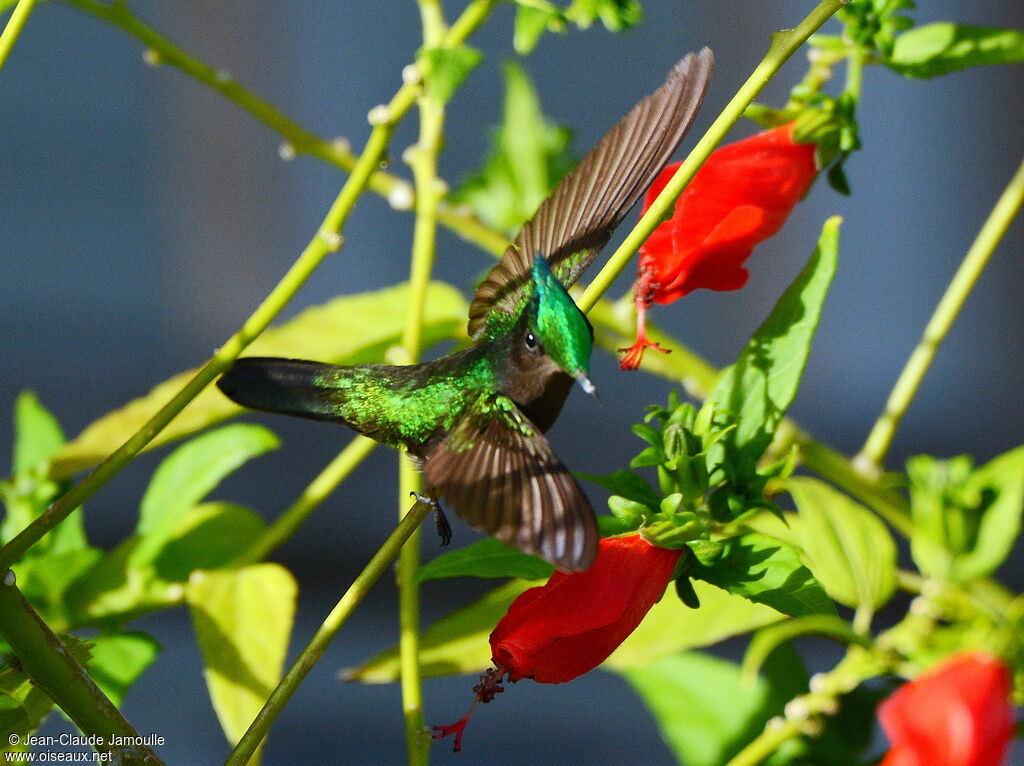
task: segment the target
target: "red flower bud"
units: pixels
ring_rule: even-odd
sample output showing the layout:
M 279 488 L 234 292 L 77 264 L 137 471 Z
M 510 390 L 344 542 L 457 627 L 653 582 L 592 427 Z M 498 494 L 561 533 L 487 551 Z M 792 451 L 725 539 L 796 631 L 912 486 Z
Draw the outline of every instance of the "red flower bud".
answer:
M 647 346 L 666 352 L 645 337 L 645 315 L 652 302 L 667 304 L 701 287 L 721 291 L 743 288 L 749 275 L 743 264 L 757 244 L 777 233 L 797 202 L 806 194 L 817 173 L 814 144 L 793 143 L 791 123 L 716 149 L 707 159 L 677 201 L 672 218 L 659 225 L 640 249 L 639 274 L 634 290 L 638 321 L 637 340 L 620 361 L 621 369 L 636 369 Z M 667 166 L 650 187 L 644 199 L 644 213 L 669 181 L 681 163 Z
M 587 571 L 567 573 L 555 572 L 545 585 L 527 590 L 516 599 L 490 636 L 493 661 L 498 669 L 507 673 L 511 682 L 527 677 L 543 683 L 561 683 L 575 678 L 602 663 L 636 627 L 665 590 L 682 551 L 658 547 L 635 535 L 602 539 L 595 563 Z
M 954 655 L 902 686 L 879 706 L 878 715 L 881 725 L 892 745 L 881 766 L 997 766 L 1002 762 L 1014 728 L 1010 673 L 1001 662 L 987 653 L 977 651 Z

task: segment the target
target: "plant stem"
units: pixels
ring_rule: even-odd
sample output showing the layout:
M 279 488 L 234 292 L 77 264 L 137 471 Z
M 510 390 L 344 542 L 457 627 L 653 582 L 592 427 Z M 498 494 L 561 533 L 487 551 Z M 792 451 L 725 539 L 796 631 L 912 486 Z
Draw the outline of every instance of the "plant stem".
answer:
M 796 28 L 775 33 L 768 52 L 706 132 L 664 188 L 591 283 L 587 287 L 578 303 L 580 309 L 587 313 L 608 289 L 640 247 L 669 213 L 670 209 L 702 164 L 771 78 L 798 48 L 844 4 L 844 0 L 823 0 Z
M 425 88 L 418 98 L 420 125 L 418 142 L 405 151 L 405 159 L 412 168 L 416 191 L 415 220 L 410 270 L 411 299 L 402 340 L 403 361 L 410 364 L 417 362 L 421 353 L 423 317 L 426 293 L 436 252 L 437 208 L 441 195 L 437 169 L 437 158 L 442 145 L 444 121 L 444 103 Z M 430 740 L 424 737 L 425 728 L 420 663 L 420 618 L 419 587 L 415 575 L 420 563 L 420 533 L 417 529 L 400 551 L 396 575 L 399 593 L 400 672 L 407 755 L 409 766 L 425 766 L 428 761 Z M 444 38 L 445 25 L 439 0 L 419 0 L 425 50 L 437 47 Z M 422 477 L 404 453 L 399 462 L 399 508 L 402 513 L 409 496 L 422 492 Z M 426 57 L 421 57 L 418 65 L 421 77 L 431 77 Z
M 261 98 L 230 77 L 188 53 L 135 16 L 126 4 L 111 5 L 93 0 L 64 0 L 73 6 L 123 30 L 147 47 L 147 61 L 171 66 L 214 90 L 280 135 L 294 155 L 308 155 L 329 163 L 346 172 L 352 172 L 358 159 L 352 152 L 344 139 L 328 140 L 313 133 L 284 114 L 277 107 Z M 438 220 L 462 238 L 489 252 L 500 255 L 508 245 L 507 237 L 482 223 L 469 211 L 440 202 L 438 206 Z M 369 178 L 366 188 L 389 200 L 394 207 L 404 209 L 413 205 L 411 185 L 406 180 L 378 169 Z
M 773 754 L 778 747 L 789 739 L 800 733 L 801 723 L 795 720 L 773 719 L 760 735 L 753 740 L 728 762 L 727 766 L 756 766 Z
M 357 200 L 383 157 L 394 128 L 415 101 L 418 88 L 415 84 L 404 84 L 388 104 L 372 110 L 375 126 L 352 172 L 325 217 L 317 233 L 282 279 L 241 327 L 173 398 L 131 437 L 81 481 L 56 501 L 34 521 L 0 550 L 0 571 L 6 570 L 46 533 L 53 528 L 115 476 L 193 399 L 211 382 L 270 324 L 328 254 L 338 250 L 342 243 L 340 232 Z M 445 36 L 444 45 L 458 45 L 483 22 L 496 0 L 474 0 Z
M 324 500 L 370 453 L 379 443 L 359 434 L 309 483 L 295 502 L 261 535 L 257 541 L 233 563 L 237 566 L 262 561 L 275 549 L 291 537 L 312 511 L 316 509 Z
M 869 476 L 877 474 L 880 470 L 897 428 L 924 378 L 937 351 L 1010 224 L 1024 201 L 1024 163 L 1022 163 L 992 210 L 938 304 L 924 331 L 923 336 L 909 358 L 889 396 L 882 414 L 875 423 L 854 463 L 857 469 Z
M 344 594 L 271 694 L 261 710 L 240 739 L 226 761 L 226 766 L 241 766 L 247 763 L 266 736 L 269 729 L 305 677 L 317 662 L 334 637 L 397 555 L 405 542 L 416 530 L 431 509 L 429 504 L 416 502 Z
M 91 678 L 79 662 L 39 616 L 17 588 L 13 571 L 5 570 L 0 586 L 0 633 L 10 646 L 25 672 L 71 719 L 86 736 L 99 736 L 107 744 L 95 746 L 97 751 L 111 754 L 115 762 L 126 764 L 159 764 L 163 763 L 150 748 L 140 745 L 114 745 L 112 736 L 138 738 L 139 734 Z
M 4 31 L 0 35 L 0 69 L 1 71 L 11 51 L 35 5 L 38 0 L 19 0 L 9 19 Z

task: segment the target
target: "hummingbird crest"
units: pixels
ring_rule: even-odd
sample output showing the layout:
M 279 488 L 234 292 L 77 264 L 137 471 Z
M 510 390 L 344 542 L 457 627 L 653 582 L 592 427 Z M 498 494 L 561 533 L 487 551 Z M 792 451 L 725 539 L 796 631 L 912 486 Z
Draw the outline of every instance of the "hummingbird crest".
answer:
M 593 334 L 592 326 L 552 271 L 544 258 L 537 254 L 531 272 L 536 305 L 534 335 L 535 346 L 532 350 L 538 353 L 545 353 L 564 372 L 580 382 L 586 393 L 593 393 L 595 389 L 589 379 L 589 362 L 592 350 Z M 530 335 L 525 341 L 530 348 Z
M 434 360 L 406 366 L 375 364 L 341 366 L 298 360 L 263 358 L 240 358 L 216 383 L 229 398 L 251 408 L 340 423 L 385 444 L 404 448 L 421 463 L 428 491 L 448 504 L 473 527 L 568 571 L 587 569 L 597 556 L 598 527 L 589 501 L 543 435 L 557 417 L 574 381 L 592 395 L 595 389 L 588 376 L 594 331 L 567 291 L 603 248 L 617 225 L 665 165 L 685 135 L 702 101 L 712 69 L 712 53 L 706 49 L 681 59 L 658 90 L 635 105 L 554 189 L 478 287 L 469 310 L 470 346 Z

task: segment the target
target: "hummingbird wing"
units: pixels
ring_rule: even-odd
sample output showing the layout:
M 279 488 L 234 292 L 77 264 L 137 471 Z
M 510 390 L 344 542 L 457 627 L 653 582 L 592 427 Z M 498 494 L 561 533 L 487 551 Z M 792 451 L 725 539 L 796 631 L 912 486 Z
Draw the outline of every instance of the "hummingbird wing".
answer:
M 539 556 L 568 571 L 587 569 L 597 555 L 598 529 L 590 503 L 540 431 L 510 399 L 499 394 L 483 398 L 427 457 L 424 470 L 427 485 L 452 506 L 458 515 L 475 528 L 525 552 Z
M 546 258 L 554 274 L 566 288 L 575 282 L 607 242 L 616 226 L 661 170 L 685 136 L 701 104 L 711 73 L 714 56 L 708 48 L 686 55 L 671 71 L 662 87 L 638 103 L 621 119 L 559 184 L 517 235 L 514 242 L 477 288 L 469 313 L 469 335 L 477 338 L 484 330 L 493 311 L 516 316 L 528 294 L 532 265 L 538 253 Z

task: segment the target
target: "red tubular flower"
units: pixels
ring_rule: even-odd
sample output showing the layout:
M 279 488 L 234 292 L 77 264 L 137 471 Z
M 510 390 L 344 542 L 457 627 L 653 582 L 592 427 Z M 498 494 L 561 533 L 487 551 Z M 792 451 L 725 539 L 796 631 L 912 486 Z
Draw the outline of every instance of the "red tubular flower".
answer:
M 1002 762 L 1014 728 L 1010 673 L 999 660 L 984 652 L 976 651 L 954 655 L 902 686 L 879 706 L 877 715 L 892 746 L 880 766 L 997 766 Z
M 637 340 L 620 361 L 620 369 L 636 369 L 646 347 L 668 352 L 646 338 L 645 315 L 652 302 L 667 304 L 701 287 L 719 291 L 735 290 L 744 286 L 749 275 L 743 264 L 757 244 L 777 233 L 797 202 L 806 194 L 817 173 L 814 144 L 793 143 L 793 122 L 717 149 L 707 159 L 677 201 L 672 218 L 659 225 L 640 249 L 638 276 L 634 291 L 638 321 Z M 650 187 L 644 199 L 644 213 L 668 182 L 681 163 L 667 166 Z
M 571 680 L 599 665 L 630 635 L 665 590 L 681 554 L 681 550 L 670 550 L 649 543 L 637 534 L 600 540 L 598 556 L 589 570 L 569 573 L 555 572 L 546 584 L 527 590 L 515 599 L 490 636 L 494 668 L 486 672 L 473 690 L 476 696 L 468 712 L 455 724 L 433 727 L 435 740 L 454 734 L 454 751 L 460 751 L 462 736 L 477 702 L 488 702 L 504 690 L 502 683 L 506 675 L 512 683 L 526 677 L 544 683 L 559 683 Z
M 575 678 L 602 663 L 637 626 L 656 601 L 662 596 L 680 556 L 680 551 L 658 547 L 635 535 L 602 539 L 595 563 L 587 571 L 568 573 L 556 572 L 545 585 L 527 590 L 516 599 L 490 636 L 493 660 L 499 671 L 507 672 L 510 682 L 528 677 L 543 683 L 561 683 Z

